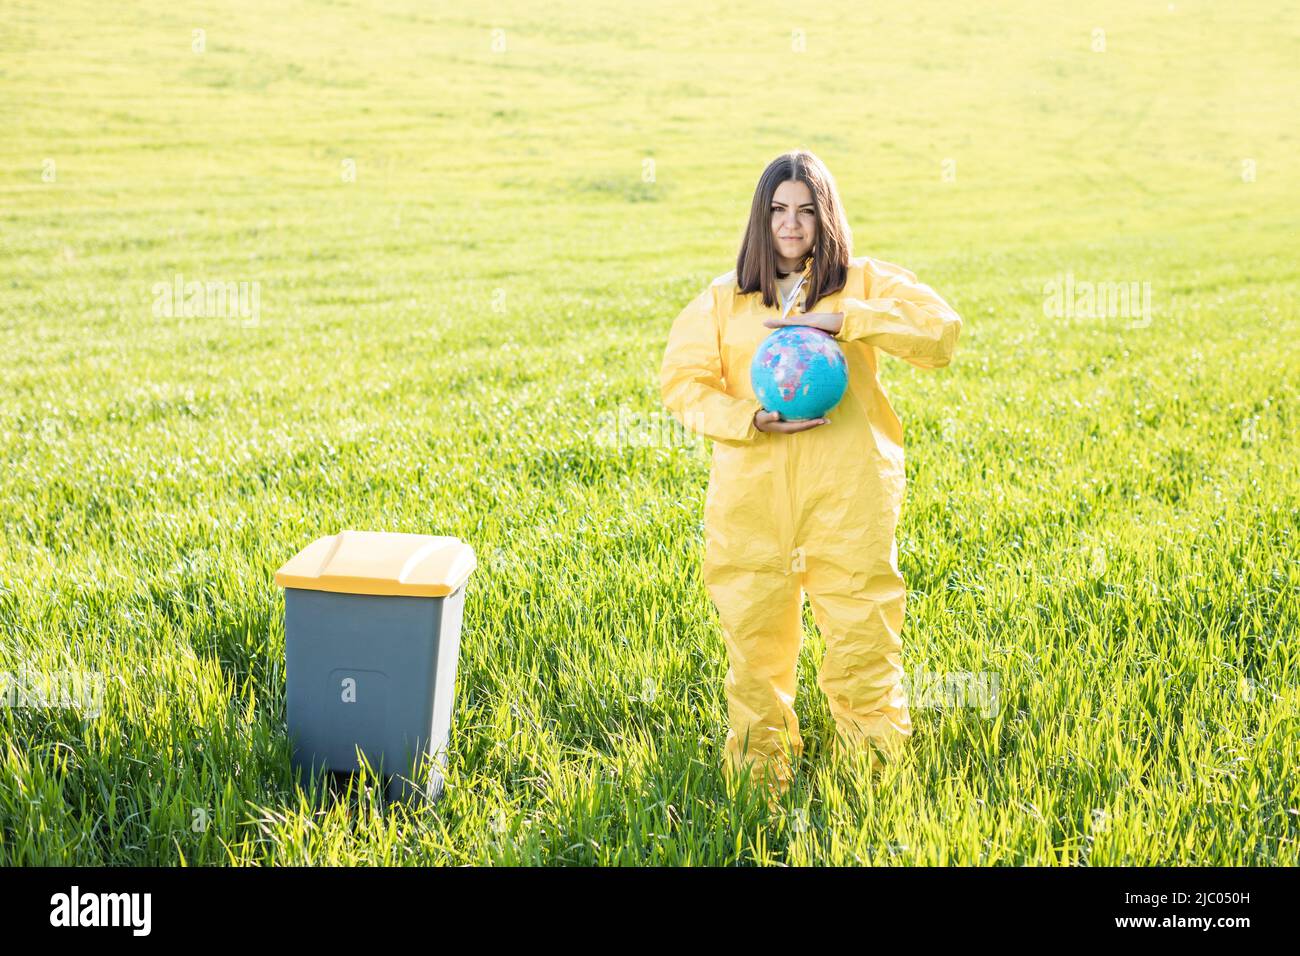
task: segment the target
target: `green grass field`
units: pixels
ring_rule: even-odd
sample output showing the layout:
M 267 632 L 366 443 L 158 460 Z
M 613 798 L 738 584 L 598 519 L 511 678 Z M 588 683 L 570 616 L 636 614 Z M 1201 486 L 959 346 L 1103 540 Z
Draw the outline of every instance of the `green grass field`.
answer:
M 817 16 L 786 6 L 572 4 L 562 17 L 503 2 L 481 16 L 435 14 L 416 2 L 167 5 L 12 2 L 0 14 L 0 669 L 12 690 L 34 674 L 103 679 L 102 711 L 9 702 L 0 712 L 0 862 L 19 864 L 1300 864 L 1300 479 L 1297 475 L 1300 31 L 1267 4 L 1005 4 L 998 13 L 955 3 L 891 12 L 848 2 Z M 827 757 L 830 716 L 811 675 L 823 648 L 808 610 L 798 709 L 808 742 L 797 786 L 778 813 L 722 784 L 725 651 L 699 573 L 708 446 L 665 428 L 656 377 L 671 319 L 714 277 L 731 269 L 754 184 L 769 159 L 797 145 L 816 151 L 834 172 L 855 233 L 854 251 L 907 266 L 949 298 L 966 322 L 953 365 L 930 373 L 885 356 L 881 376 L 905 424 L 909 489 L 900 527 L 900 565 L 910 589 L 903 658 L 908 675 L 995 675 L 997 713 L 951 698 L 912 708 L 917 732 L 907 759 L 876 777 Z M 372 787 L 339 796 L 300 790 L 289 772 L 281 595 L 272 573 L 313 538 L 345 528 L 460 535 L 480 556 L 468 595 L 446 798 L 432 811 L 383 806 Z M 1049 316 L 1045 282 L 1147 283 L 1149 315 Z M 176 279 L 258 284 L 257 314 L 190 315 L 154 306 Z

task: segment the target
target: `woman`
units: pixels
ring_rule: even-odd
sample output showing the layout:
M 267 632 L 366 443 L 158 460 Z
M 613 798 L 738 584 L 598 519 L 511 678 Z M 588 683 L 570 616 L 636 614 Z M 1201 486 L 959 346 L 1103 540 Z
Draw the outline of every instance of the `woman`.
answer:
M 827 696 L 840 744 L 862 749 L 878 767 L 877 748 L 892 757 L 912 734 L 900 655 L 906 591 L 897 563 L 896 527 L 905 489 L 903 429 L 876 374 L 880 350 L 922 368 L 944 368 L 952 358 L 963 320 L 936 292 L 905 269 L 870 257 L 850 257 L 851 236 L 831 174 L 816 156 L 800 149 L 775 158 L 759 179 L 735 270 L 719 277 L 679 314 L 672 326 L 661 370 L 662 401 L 684 426 L 714 441 L 705 515 L 704 582 L 719 615 L 730 664 L 725 683 L 729 720 L 724 769 L 729 775 L 746 766 L 761 773 L 775 797 L 786 791 L 803 746 L 795 713 L 796 665 L 801 643 L 803 592 L 807 593 L 827 646 L 817 682 Z M 814 326 L 834 336 L 848 361 L 849 383 L 844 398 L 825 418 L 787 422 L 757 402 L 748 376 L 753 353 L 773 328 L 791 324 Z

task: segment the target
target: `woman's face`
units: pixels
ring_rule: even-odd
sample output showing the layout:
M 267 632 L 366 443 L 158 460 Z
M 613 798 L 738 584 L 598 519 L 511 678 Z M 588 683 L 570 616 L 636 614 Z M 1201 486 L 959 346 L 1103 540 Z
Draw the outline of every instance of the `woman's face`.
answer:
M 789 180 L 780 184 L 774 193 L 771 210 L 771 229 L 779 265 L 783 271 L 789 271 L 801 263 L 804 256 L 811 250 L 816 239 L 816 220 L 814 199 L 809 188 L 803 181 Z

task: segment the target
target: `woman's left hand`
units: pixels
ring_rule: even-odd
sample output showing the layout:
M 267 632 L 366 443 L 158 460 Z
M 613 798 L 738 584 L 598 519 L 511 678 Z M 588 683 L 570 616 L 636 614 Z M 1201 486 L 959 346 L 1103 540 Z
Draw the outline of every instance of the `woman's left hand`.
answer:
M 808 313 L 793 315 L 783 318 L 770 318 L 764 321 L 763 325 L 770 328 L 776 328 L 794 325 L 812 326 L 833 335 L 838 333 L 842 327 L 844 315 L 841 311 L 834 313 Z

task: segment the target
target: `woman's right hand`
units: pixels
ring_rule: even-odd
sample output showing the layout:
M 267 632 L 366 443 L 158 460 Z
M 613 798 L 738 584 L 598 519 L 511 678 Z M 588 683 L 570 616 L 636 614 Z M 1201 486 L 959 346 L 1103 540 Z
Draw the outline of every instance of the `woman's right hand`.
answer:
M 821 425 L 830 423 L 830 419 L 822 418 L 793 421 L 782 420 L 778 412 L 759 409 L 755 414 L 753 421 L 755 428 L 762 432 L 791 433 L 806 430 Z

